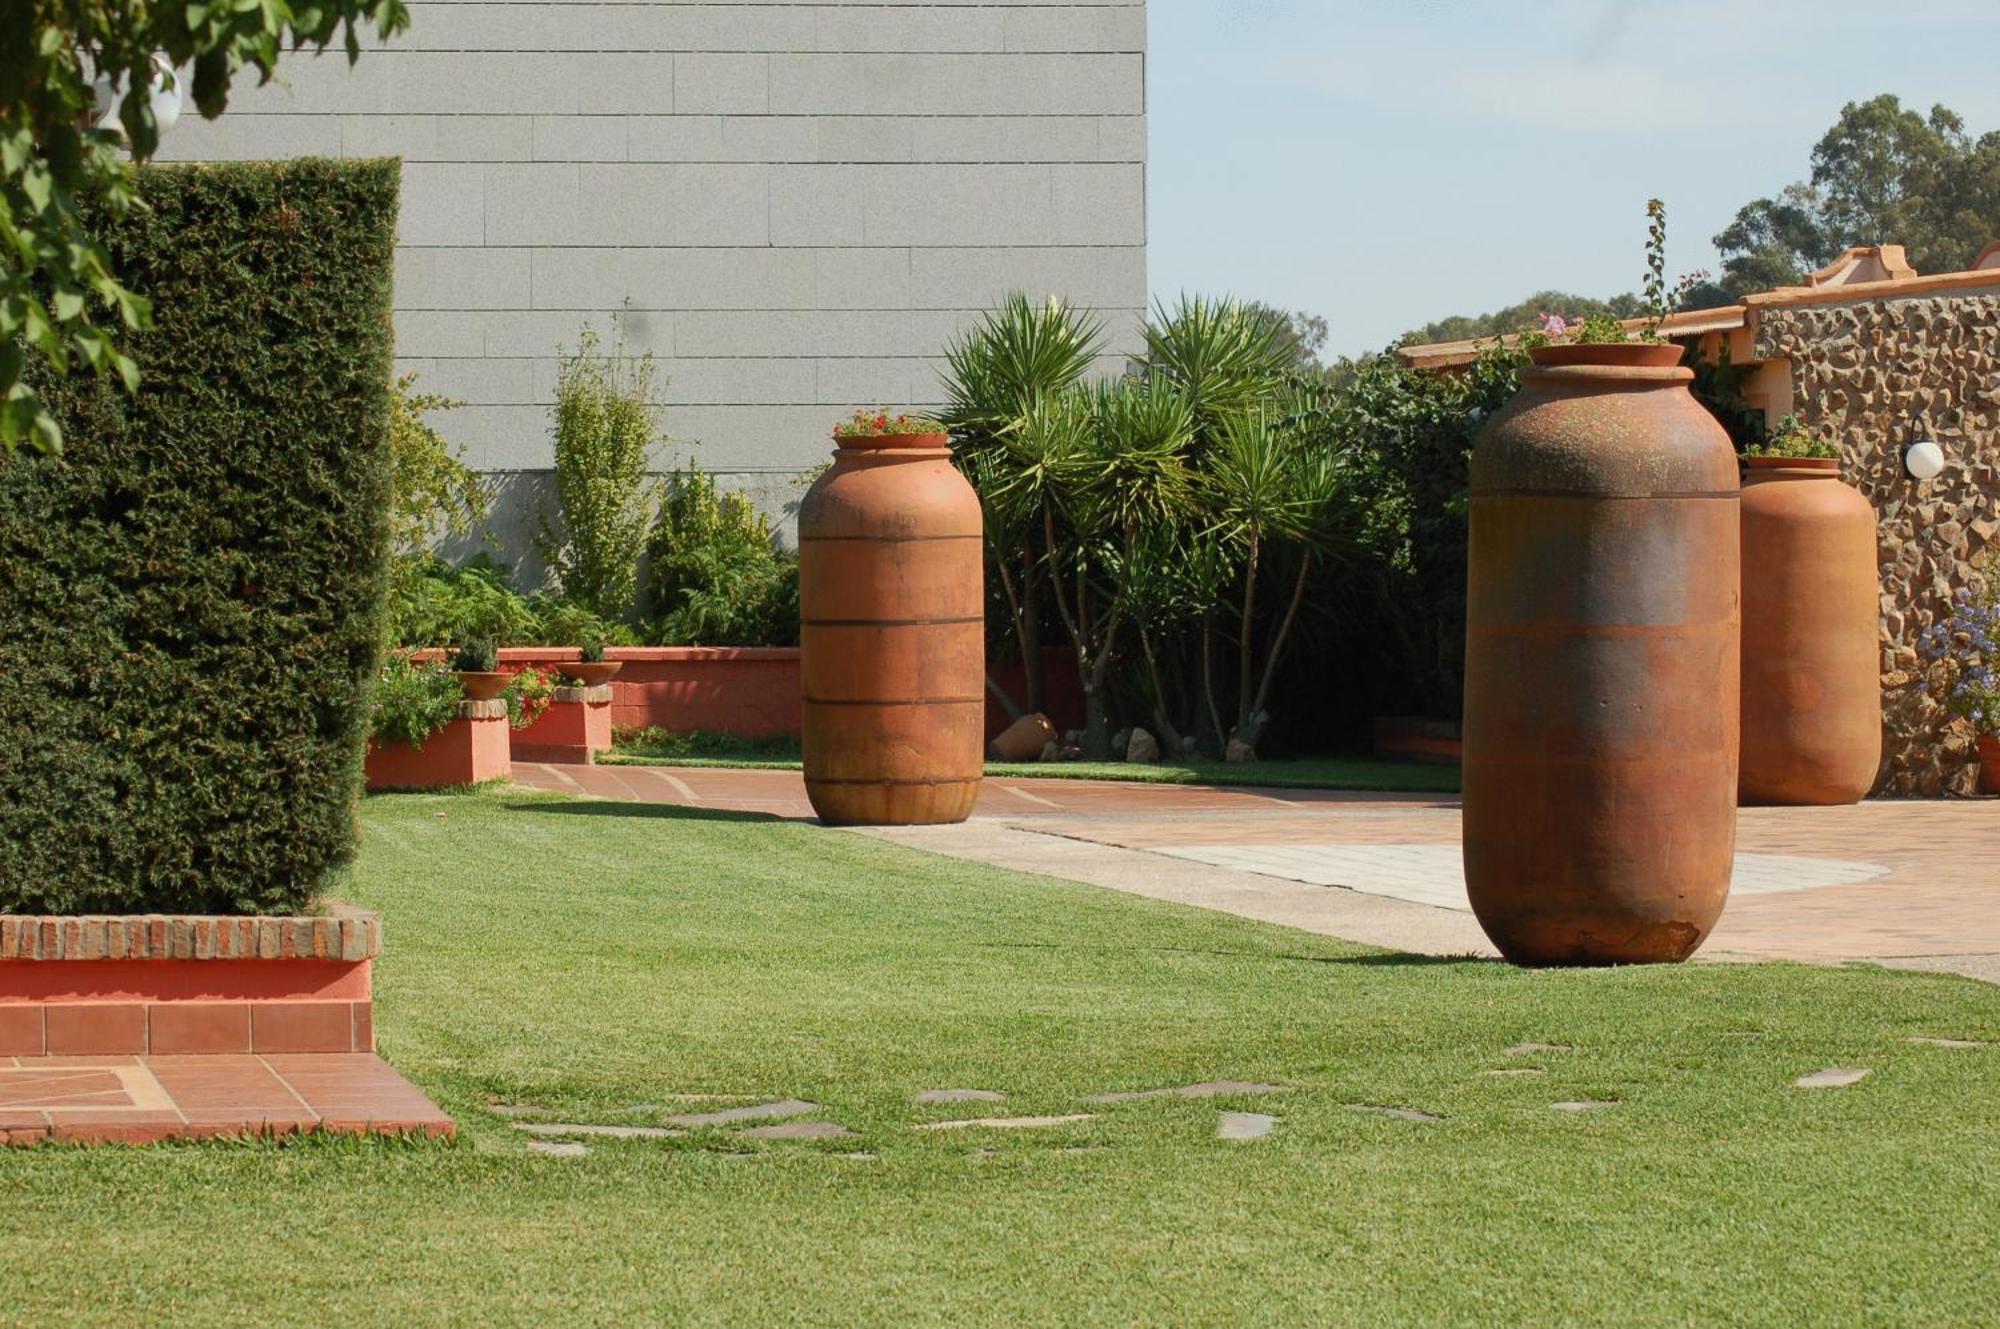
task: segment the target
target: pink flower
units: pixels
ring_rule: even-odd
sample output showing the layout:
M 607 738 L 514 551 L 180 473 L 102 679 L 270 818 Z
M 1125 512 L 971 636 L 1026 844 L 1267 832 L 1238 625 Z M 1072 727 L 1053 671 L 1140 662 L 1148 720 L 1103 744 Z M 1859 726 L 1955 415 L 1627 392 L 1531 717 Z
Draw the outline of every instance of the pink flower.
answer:
M 1564 317 L 1559 314 L 1542 314 L 1542 330 L 1547 334 L 1553 336 L 1566 336 L 1570 328 Z

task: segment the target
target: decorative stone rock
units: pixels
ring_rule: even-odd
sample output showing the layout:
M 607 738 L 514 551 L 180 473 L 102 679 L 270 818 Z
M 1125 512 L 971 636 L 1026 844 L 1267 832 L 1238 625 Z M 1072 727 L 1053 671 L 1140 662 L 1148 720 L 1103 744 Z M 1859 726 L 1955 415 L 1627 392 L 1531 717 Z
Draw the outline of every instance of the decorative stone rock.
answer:
M 1285 1091 L 1285 1086 L 1250 1082 L 1220 1081 L 1138 1091 L 1120 1091 L 1089 1096 L 1083 1101 L 1093 1104 L 1104 1104 L 1172 1096 L 1194 1099 L 1221 1096 L 1258 1095 Z
M 1269 1135 L 1276 1126 L 1278 1118 L 1267 1114 L 1243 1112 L 1226 1112 L 1221 1114 L 1218 1126 L 1218 1138 L 1225 1140 L 1254 1140 Z
M 515 1122 L 514 1129 L 538 1136 L 560 1137 L 571 1136 L 592 1136 L 623 1139 L 653 1139 L 679 1137 L 685 1131 L 655 1127 L 577 1123 L 565 1123 Z
M 575 1141 L 537 1140 L 527 1142 L 527 1149 L 531 1152 L 554 1157 L 575 1158 L 587 1156 L 590 1151 L 586 1145 Z
M 1161 748 L 1156 738 L 1143 728 L 1134 728 L 1125 750 L 1125 761 L 1138 763 L 1157 762 L 1161 756 Z
M 1401 1120 L 1416 1122 L 1436 1122 L 1444 1120 L 1442 1116 L 1408 1108 L 1366 1104 L 1348 1104 L 1348 1110 Z
M 801 1122 L 793 1121 L 748 1129 L 740 1132 L 740 1138 L 774 1140 L 815 1140 L 852 1138 L 856 1133 L 836 1123 L 822 1122 Z
M 920 1104 L 961 1102 L 965 1101 L 1000 1102 L 1005 1100 L 1006 1094 L 995 1091 L 979 1089 L 937 1089 L 922 1091 L 915 1095 L 913 1101 Z
M 1062 754 L 1062 748 L 1056 741 L 1052 740 L 1044 745 L 1038 760 L 1045 763 L 1058 761 Z
M 1863 1068 L 1828 1068 L 1801 1077 L 1794 1081 L 1795 1087 L 1811 1089 L 1847 1087 L 1857 1083 L 1870 1074 L 1870 1070 Z
M 683 1127 L 725 1126 L 744 1121 L 778 1119 L 798 1116 L 817 1111 L 817 1105 L 801 1100 L 782 1100 L 703 1113 L 673 1116 L 665 1119 L 672 1124 Z
M 1095 1119 L 1095 1114 L 1070 1114 L 1066 1115 L 959 1119 L 919 1124 L 915 1129 L 922 1131 L 939 1131 L 975 1128 L 998 1129 L 1037 1129 L 1063 1125 Z
M 1239 739 L 1231 738 L 1226 744 L 1224 758 L 1228 764 L 1241 764 L 1257 760 L 1257 755 L 1253 747 Z

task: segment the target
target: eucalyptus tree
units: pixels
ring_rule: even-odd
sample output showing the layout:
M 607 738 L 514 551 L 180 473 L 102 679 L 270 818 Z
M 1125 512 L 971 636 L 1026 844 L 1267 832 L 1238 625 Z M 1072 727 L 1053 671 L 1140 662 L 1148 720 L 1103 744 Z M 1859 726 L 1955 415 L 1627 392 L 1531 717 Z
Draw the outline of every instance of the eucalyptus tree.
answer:
M 951 431 L 959 463 L 982 498 L 987 551 L 1023 661 L 1028 711 L 1046 709 L 1045 681 L 1041 663 L 1042 590 L 1046 569 L 1044 524 L 1027 505 L 996 508 L 990 497 L 1021 461 L 1025 442 L 1018 437 L 1030 412 L 1077 387 L 1104 345 L 1102 325 L 1096 318 L 1052 298 L 1038 305 L 1017 292 L 947 348 L 944 384 L 948 403 L 941 416 Z

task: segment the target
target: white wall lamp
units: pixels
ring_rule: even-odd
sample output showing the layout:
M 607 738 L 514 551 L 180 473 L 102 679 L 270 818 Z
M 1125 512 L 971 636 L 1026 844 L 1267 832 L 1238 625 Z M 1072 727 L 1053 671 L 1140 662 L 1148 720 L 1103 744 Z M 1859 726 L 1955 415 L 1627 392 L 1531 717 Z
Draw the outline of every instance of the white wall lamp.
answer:
M 1909 476 L 1918 481 L 1926 481 L 1934 478 L 1942 472 L 1946 463 L 1946 455 L 1942 446 L 1931 438 L 1921 438 L 1906 447 L 1903 454 L 1903 466 Z
M 155 53 L 152 58 L 153 73 L 149 82 L 149 102 L 158 134 L 162 139 L 176 122 L 184 104 L 183 87 L 180 76 L 163 53 Z M 121 97 L 111 77 L 100 75 L 94 82 L 97 106 L 96 128 L 122 133 L 118 112 Z

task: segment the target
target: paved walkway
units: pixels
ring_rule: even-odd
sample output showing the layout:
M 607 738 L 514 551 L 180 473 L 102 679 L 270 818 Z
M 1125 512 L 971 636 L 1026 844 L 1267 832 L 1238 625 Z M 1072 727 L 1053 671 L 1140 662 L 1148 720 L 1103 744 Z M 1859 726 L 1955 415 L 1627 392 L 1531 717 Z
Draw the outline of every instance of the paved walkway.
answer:
M 962 826 L 877 829 L 866 834 L 936 852 L 1229 912 L 1376 945 L 1432 954 L 1493 954 L 1467 909 L 1456 851 L 1460 822 L 1455 799 L 1430 796 L 1172 786 L 1052 779 L 988 779 L 972 820 Z M 1702 955 L 1711 958 L 1780 958 L 1819 962 L 1872 960 L 1909 968 L 1937 968 L 2000 980 L 2000 800 L 1886 801 L 1827 809 L 1745 809 L 1740 817 L 1736 883 L 1730 905 Z M 800 818 L 812 816 L 796 772 L 624 766 L 581 767 L 516 764 L 515 780 L 531 786 L 610 798 Z
M 147 1143 L 173 1138 L 276 1134 L 313 1130 L 353 1133 L 453 1135 L 454 1124 L 411 1083 L 372 1053 L 323 1053 L 319 1054 L 0 1057 L 0 1144 L 28 1144 L 50 1139 L 75 1143 Z

